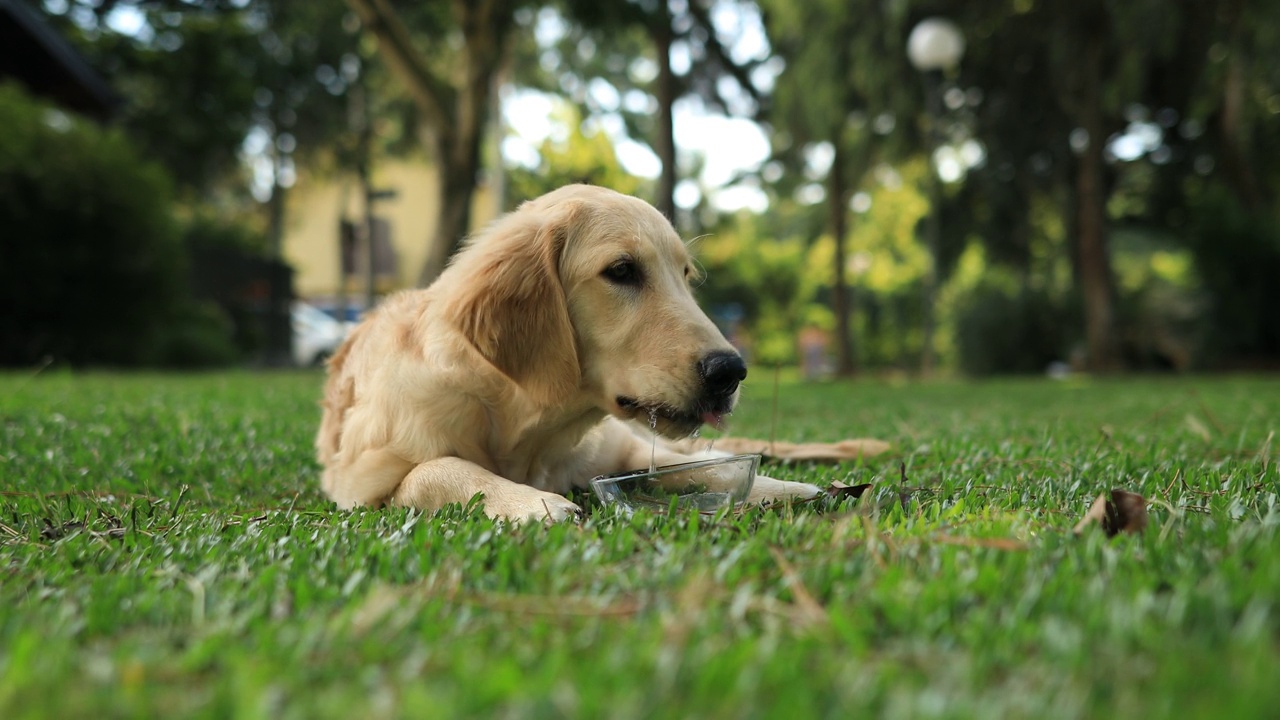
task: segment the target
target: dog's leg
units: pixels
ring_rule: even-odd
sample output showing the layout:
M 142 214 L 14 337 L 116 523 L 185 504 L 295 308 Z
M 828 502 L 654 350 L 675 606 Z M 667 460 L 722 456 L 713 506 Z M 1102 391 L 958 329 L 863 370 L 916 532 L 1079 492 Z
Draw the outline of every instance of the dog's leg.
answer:
M 408 473 L 390 497 L 390 504 L 427 510 L 437 510 L 449 503 L 467 503 L 477 494 L 483 495 L 484 512 L 490 517 L 514 522 L 537 521 L 556 522 L 580 515 L 582 510 L 563 496 L 543 491 L 502 478 L 475 464 L 455 457 L 444 457 L 419 464 Z
M 822 490 L 813 484 L 778 480 L 762 475 L 757 475 L 746 502 L 761 504 L 768 502 L 792 500 L 804 500 L 816 497 Z

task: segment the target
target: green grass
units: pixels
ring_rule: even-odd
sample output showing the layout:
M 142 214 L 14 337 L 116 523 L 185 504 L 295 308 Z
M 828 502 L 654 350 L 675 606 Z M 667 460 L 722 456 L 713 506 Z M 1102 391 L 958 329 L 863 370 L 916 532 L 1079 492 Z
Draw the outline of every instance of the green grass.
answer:
M 0 717 L 637 717 L 1273 717 L 1280 702 L 1280 511 L 1277 507 L 1280 383 L 1270 379 L 1145 379 L 1054 383 L 1036 380 L 892 386 L 872 383 L 781 386 L 777 434 L 792 441 L 874 435 L 896 444 L 891 457 L 836 467 L 773 467 L 782 478 L 875 483 L 862 499 L 716 518 L 617 517 L 598 510 L 581 526 L 504 528 L 461 508 L 430 517 L 403 511 L 337 512 L 321 497 L 311 448 L 320 378 L 314 374 L 143 376 L 0 375 Z M 1099 492 L 1116 486 L 1151 498 L 1151 524 L 1141 536 L 1072 535 L 1071 528 Z M 757 379 L 735 418 L 735 434 L 769 436 L 772 382 Z

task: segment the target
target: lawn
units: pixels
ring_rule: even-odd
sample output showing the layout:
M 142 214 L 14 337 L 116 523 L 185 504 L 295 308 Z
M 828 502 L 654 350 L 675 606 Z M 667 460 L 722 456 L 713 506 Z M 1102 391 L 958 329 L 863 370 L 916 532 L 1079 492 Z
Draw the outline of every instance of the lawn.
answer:
M 874 484 L 864 496 L 717 518 L 615 515 L 597 508 L 582 525 L 506 528 L 459 507 L 432 517 L 404 511 L 337 512 L 319 493 L 311 445 L 321 378 L 318 374 L 96 375 L 0 375 L 0 718 L 141 717 L 854 717 L 1274 717 L 1280 707 L 1280 438 L 1280 381 L 1258 378 L 818 384 L 781 383 L 776 434 L 790 441 L 872 435 L 894 443 L 892 454 L 862 464 L 771 467 L 782 479 Z M 1071 529 L 1099 493 L 1115 487 L 1141 493 L 1152 503 L 1146 532 L 1108 539 L 1098 527 L 1076 537 Z M 768 437 L 773 425 L 772 378 L 757 372 L 734 419 L 734 434 Z

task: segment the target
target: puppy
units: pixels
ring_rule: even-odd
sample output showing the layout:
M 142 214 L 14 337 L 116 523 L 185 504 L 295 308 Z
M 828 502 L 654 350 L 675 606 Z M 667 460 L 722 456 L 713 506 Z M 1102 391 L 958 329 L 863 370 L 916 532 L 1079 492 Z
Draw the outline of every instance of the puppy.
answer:
M 699 273 L 670 223 L 648 203 L 597 186 L 570 185 L 528 202 L 473 238 L 432 286 L 393 295 L 357 327 L 331 359 L 316 447 L 324 468 L 322 488 L 340 507 L 396 505 L 432 510 L 481 495 L 487 516 L 514 521 L 564 519 L 581 513 L 563 494 L 598 475 L 649 466 L 652 444 L 650 421 L 664 437 L 683 438 L 703 424 L 718 425 L 734 406 L 747 369 L 740 356 L 696 304 L 689 284 Z M 754 501 L 812 497 L 820 491 L 813 485 L 757 477 L 750 497 Z M 670 443 L 660 443 L 654 459 L 663 465 L 712 457 L 710 453 L 681 453 Z

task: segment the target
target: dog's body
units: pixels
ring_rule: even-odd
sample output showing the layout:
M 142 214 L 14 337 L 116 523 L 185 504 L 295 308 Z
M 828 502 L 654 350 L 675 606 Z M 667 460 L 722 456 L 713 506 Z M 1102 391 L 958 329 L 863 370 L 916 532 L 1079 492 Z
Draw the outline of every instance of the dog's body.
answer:
M 487 515 L 513 520 L 567 518 L 579 509 L 562 495 L 597 475 L 648 466 L 653 445 L 647 424 L 669 437 L 683 437 L 705 422 L 718 424 L 734 405 L 746 365 L 696 304 L 687 281 L 696 275 L 686 249 L 667 220 L 644 202 L 596 187 L 568 186 L 525 204 L 473 239 L 435 284 L 391 297 L 357 328 L 331 361 L 317 446 L 325 492 L 342 507 L 391 504 L 432 510 L 482 494 Z M 813 497 L 817 487 L 758 477 L 751 493 L 754 500 Z M 708 457 L 707 453 L 686 454 L 660 442 L 655 460 L 664 465 Z

